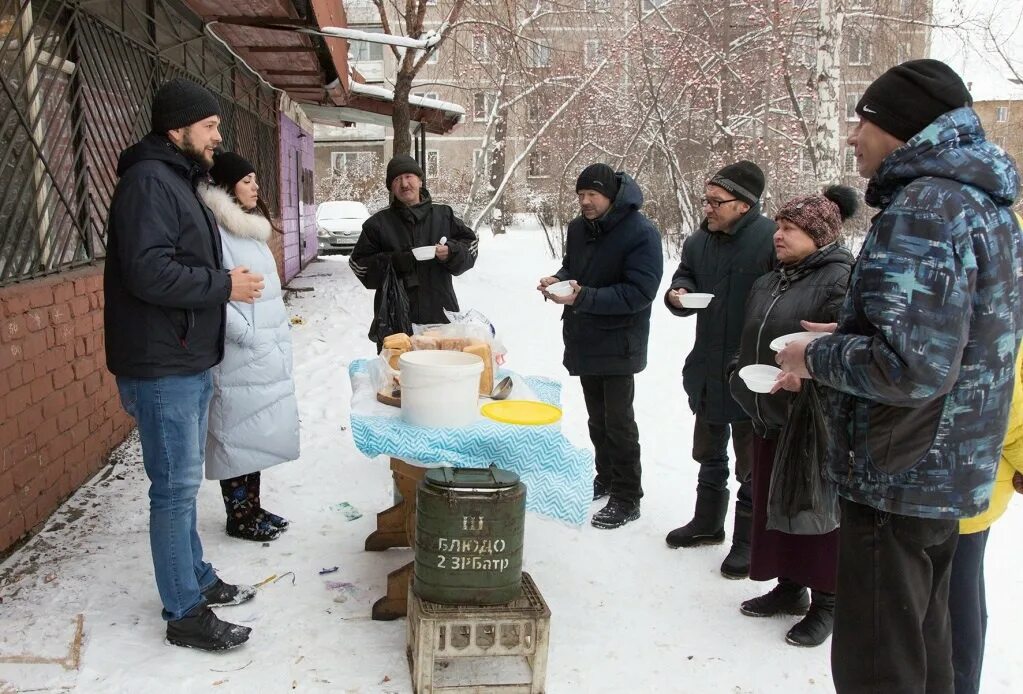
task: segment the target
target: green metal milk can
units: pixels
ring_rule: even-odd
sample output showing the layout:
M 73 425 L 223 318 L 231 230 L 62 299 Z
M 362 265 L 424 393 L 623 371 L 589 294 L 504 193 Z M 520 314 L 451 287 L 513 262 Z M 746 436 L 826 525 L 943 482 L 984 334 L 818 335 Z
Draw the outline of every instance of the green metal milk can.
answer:
M 526 489 L 515 473 L 492 468 L 437 468 L 428 470 L 418 488 L 413 589 L 422 599 L 436 603 L 454 605 L 493 605 L 511 602 L 520 596 Z

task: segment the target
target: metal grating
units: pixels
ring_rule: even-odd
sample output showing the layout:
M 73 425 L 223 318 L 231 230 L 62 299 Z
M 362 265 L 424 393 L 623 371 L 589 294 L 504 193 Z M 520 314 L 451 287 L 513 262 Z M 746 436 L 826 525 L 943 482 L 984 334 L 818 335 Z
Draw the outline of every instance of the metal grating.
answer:
M 151 99 L 159 83 L 183 75 L 208 86 L 221 100 L 223 145 L 253 161 L 272 213 L 279 215 L 278 123 L 275 94 L 204 33 L 200 21 L 173 0 L 0 0 L 0 286 L 87 263 L 105 256 L 105 230 L 108 207 L 117 180 L 116 166 L 119 153 L 148 133 Z

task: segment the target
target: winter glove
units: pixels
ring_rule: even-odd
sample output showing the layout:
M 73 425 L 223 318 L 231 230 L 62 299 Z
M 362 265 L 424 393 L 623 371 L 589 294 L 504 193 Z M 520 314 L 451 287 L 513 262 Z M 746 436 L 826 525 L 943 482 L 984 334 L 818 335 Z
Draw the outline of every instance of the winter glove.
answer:
M 1023 494 L 1023 473 L 1016 471 L 1013 476 L 1012 481 L 1014 489 L 1018 493 Z
M 400 275 L 406 275 L 411 274 L 414 270 L 416 262 L 415 257 L 411 251 L 398 251 L 390 253 L 390 260 L 396 272 Z

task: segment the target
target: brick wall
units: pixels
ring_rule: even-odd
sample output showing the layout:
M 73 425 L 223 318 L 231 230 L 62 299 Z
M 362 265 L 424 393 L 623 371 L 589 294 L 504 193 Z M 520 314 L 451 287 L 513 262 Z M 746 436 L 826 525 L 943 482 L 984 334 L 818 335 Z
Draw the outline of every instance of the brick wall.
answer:
M 46 519 L 68 496 L 105 464 L 109 452 L 127 436 L 134 424 L 121 408 L 113 376 L 106 370 L 103 336 L 102 265 L 0 288 L 0 488 L 0 553 Z

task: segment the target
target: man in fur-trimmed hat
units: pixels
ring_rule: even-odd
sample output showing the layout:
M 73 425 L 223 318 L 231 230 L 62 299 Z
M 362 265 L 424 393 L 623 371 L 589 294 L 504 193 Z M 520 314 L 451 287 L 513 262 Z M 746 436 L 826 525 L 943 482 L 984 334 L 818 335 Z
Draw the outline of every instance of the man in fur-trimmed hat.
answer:
M 688 523 L 667 533 L 666 542 L 672 549 L 724 543 L 724 526 L 729 504 L 729 440 L 735 453 L 734 473 L 739 486 L 736 494 L 732 544 L 719 569 L 725 578 L 740 579 L 748 576 L 752 511 L 751 481 L 753 428 L 749 417 L 731 396 L 728 381 L 729 365 L 738 351 L 747 295 L 755 280 L 775 266 L 773 239 L 776 223 L 762 214 L 760 200 L 765 187 L 764 174 L 755 163 L 743 160 L 723 167 L 707 181 L 702 201 L 705 218 L 699 229 L 684 241 L 680 263 L 663 301 L 670 312 L 679 317 L 697 316 L 695 344 L 683 367 L 683 386 L 695 417 L 692 457 L 699 465 L 694 516 Z M 685 296 L 690 293 L 714 294 L 708 306 L 694 309 Z
M 1020 177 L 1011 158 L 987 141 L 964 82 L 947 64 L 930 59 L 908 61 L 888 70 L 867 87 L 855 108 L 860 120 L 848 137 L 861 176 L 868 179 L 865 202 L 878 208 L 852 274 L 847 298 L 836 325 L 808 327 L 835 331 L 815 342 L 794 341 L 778 354 L 782 370 L 816 381 L 834 395 L 826 411 L 831 416 L 829 474 L 842 496 L 838 579 L 832 652 L 833 676 L 837 692 L 976 692 L 980 668 L 960 682 L 950 633 L 949 588 L 960 520 L 986 510 L 1005 434 L 1014 381 L 1016 353 L 1023 333 L 1023 244 L 1010 208 L 1019 195 Z

